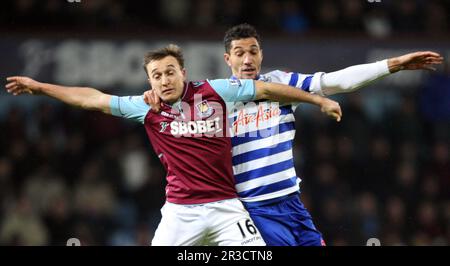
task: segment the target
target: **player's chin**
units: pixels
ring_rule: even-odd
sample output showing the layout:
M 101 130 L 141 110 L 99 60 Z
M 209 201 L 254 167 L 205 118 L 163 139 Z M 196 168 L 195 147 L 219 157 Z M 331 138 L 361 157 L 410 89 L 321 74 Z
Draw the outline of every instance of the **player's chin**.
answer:
M 255 79 L 257 75 L 256 72 L 244 72 L 241 74 L 241 78 L 244 79 Z

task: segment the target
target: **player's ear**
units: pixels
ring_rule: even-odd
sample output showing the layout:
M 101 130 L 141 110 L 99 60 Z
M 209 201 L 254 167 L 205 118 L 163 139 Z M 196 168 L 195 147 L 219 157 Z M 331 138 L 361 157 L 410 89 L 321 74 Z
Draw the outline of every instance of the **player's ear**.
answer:
M 186 81 L 187 76 L 187 72 L 185 68 L 184 67 L 181 71 L 183 76 L 183 80 Z
M 230 59 L 230 55 L 228 53 L 224 53 L 224 59 L 228 66 L 231 67 L 231 64 L 229 60 Z

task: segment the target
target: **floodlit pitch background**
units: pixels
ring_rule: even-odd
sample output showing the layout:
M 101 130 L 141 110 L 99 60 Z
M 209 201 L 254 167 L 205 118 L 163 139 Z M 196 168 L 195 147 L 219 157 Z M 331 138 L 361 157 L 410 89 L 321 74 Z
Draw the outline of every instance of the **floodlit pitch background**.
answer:
M 306 73 L 334 71 L 351 65 L 371 62 L 417 50 L 432 50 L 443 54 L 447 63 L 434 71 L 402 72 L 375 83 L 357 92 L 331 97 L 342 104 L 343 122 L 336 123 L 321 114 L 317 108 L 303 104 L 297 111 L 297 133 L 294 150 L 297 173 L 304 180 L 301 184 L 302 198 L 328 245 L 365 245 L 369 238 L 378 238 L 382 245 L 450 245 L 450 160 L 449 156 L 450 124 L 450 17 L 450 2 L 410 0 L 389 1 L 341 0 L 299 1 L 189 0 L 153 1 L 87 0 L 73 1 L 48 0 L 11 0 L 0 3 L 0 76 L 4 85 L 6 76 L 24 74 L 40 81 L 69 85 L 88 86 L 119 95 L 135 95 L 147 90 L 146 76 L 141 66 L 143 53 L 174 41 L 184 49 L 189 79 L 226 78 L 231 74 L 223 60 L 223 34 L 228 27 L 243 22 L 254 24 L 261 35 L 264 55 L 263 72 L 277 69 Z M 45 97 L 28 96 L 12 97 L 3 88 L 0 92 L 0 245 L 65 245 L 69 238 L 78 238 L 82 245 L 149 245 L 160 218 L 159 209 L 164 202 L 165 173 L 147 140 L 144 129 L 141 125 L 101 114 L 72 108 Z

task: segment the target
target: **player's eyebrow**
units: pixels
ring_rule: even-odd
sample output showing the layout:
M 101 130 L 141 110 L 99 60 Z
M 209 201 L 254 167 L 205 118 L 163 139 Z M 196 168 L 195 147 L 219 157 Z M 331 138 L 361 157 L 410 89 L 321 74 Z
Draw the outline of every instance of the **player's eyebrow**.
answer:
M 168 67 L 166 68 L 174 68 L 175 70 L 176 66 L 172 64 L 170 64 L 166 66 Z M 154 68 L 151 72 L 153 74 L 156 70 L 157 72 L 158 68 Z
M 259 47 L 255 44 L 254 44 L 250 46 L 250 49 L 258 49 Z M 236 46 L 231 50 L 241 49 L 245 49 L 241 46 Z

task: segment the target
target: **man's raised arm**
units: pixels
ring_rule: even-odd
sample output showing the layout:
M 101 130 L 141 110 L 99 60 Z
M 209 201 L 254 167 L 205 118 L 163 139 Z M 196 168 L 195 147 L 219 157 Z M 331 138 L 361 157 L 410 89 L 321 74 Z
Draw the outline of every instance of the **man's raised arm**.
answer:
M 318 72 L 313 76 L 309 90 L 320 95 L 331 95 L 341 93 L 345 93 L 354 91 L 390 74 L 403 70 L 434 70 L 434 66 L 443 63 L 443 58 L 440 54 L 430 51 L 421 51 L 419 52 L 409 53 L 404 55 L 383 60 L 378 62 L 351 66 L 344 69 L 328 73 Z
M 7 80 L 6 88 L 8 92 L 14 95 L 19 95 L 24 93 L 33 94 L 43 94 L 61 101 L 67 104 L 84 109 L 100 111 L 107 114 L 111 114 L 110 105 L 111 95 L 106 94 L 92 88 L 84 87 L 69 87 L 39 82 L 27 77 L 16 76 L 12 77 L 8 77 Z

